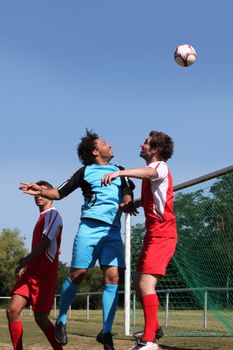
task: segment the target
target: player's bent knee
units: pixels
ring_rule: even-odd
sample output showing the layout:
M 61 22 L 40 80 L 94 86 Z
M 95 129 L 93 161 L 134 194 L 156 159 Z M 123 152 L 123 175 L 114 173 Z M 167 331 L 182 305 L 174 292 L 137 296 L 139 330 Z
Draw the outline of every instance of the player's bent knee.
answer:
M 71 269 L 69 275 L 69 276 L 72 281 L 73 282 L 77 284 L 80 284 L 86 275 L 88 271 L 88 269 Z
M 102 267 L 103 273 L 104 274 L 103 279 L 103 283 L 108 284 L 116 284 L 116 286 L 119 282 L 120 269 L 119 268 L 111 267 Z
M 105 277 L 103 282 L 106 284 L 114 284 L 118 285 L 119 280 L 119 276 L 117 275 L 112 275 L 114 276 L 109 276 Z
M 6 312 L 7 318 L 9 322 L 12 322 L 19 318 L 20 314 L 20 310 L 19 310 L 16 308 L 11 304 L 9 304 L 6 310 Z

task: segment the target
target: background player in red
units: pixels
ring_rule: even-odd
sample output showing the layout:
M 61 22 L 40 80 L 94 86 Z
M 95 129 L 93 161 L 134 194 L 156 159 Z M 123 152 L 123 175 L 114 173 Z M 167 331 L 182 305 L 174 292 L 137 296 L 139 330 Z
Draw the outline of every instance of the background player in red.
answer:
M 177 240 L 176 220 L 173 210 L 173 189 L 171 173 L 167 166 L 166 162 L 173 154 L 174 143 L 170 136 L 162 132 L 155 131 L 151 131 L 141 146 L 140 156 L 146 161 L 147 167 L 123 170 L 105 175 L 102 179 L 103 184 L 107 185 L 119 176 L 123 176 L 143 179 L 142 184 L 142 191 L 141 200 L 135 206 L 143 206 L 146 219 L 146 232 L 141 253 L 139 257 L 135 279 L 135 289 L 141 301 L 144 313 L 145 322 L 143 334 L 136 344 L 131 350 L 136 350 L 140 349 L 147 350 L 154 350 L 159 349 L 156 340 L 158 332 L 161 329 L 157 318 L 159 302 L 155 289 L 159 278 L 166 274 L 166 268 L 175 251 Z
M 51 322 L 48 317 L 53 304 L 57 280 L 58 258 L 60 246 L 62 230 L 62 219 L 57 210 L 53 206 L 52 201 L 36 194 L 35 199 L 35 204 L 39 207 L 40 215 L 33 232 L 31 252 L 25 257 L 21 259 L 15 271 L 18 278 L 11 292 L 11 299 L 7 309 L 8 324 L 14 350 L 19 350 L 23 349 L 22 337 L 23 333 L 22 321 L 20 319 L 20 314 L 24 307 L 31 304 L 34 312 L 35 321 L 44 333 L 54 350 L 61 350 L 62 346 L 55 340 L 54 333 L 54 326 Z M 40 181 L 36 183 L 44 188 L 54 188 L 46 181 Z

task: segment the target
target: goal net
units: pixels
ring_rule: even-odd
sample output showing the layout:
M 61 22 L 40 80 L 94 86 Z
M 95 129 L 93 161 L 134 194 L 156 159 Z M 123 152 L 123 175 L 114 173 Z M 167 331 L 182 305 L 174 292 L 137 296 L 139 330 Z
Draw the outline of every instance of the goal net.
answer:
M 232 166 L 174 187 L 175 193 L 174 208 L 176 216 L 179 240 L 175 254 L 167 269 L 167 275 L 159 281 L 157 288 L 160 304 L 159 318 L 161 325 L 165 326 L 166 334 L 175 335 L 233 335 L 233 166 Z M 131 230 L 131 249 L 133 253 L 131 257 L 131 276 L 134 276 L 137 259 L 140 252 L 142 240 L 145 233 L 143 212 L 140 210 L 140 215 L 133 220 Z M 131 320 L 132 331 L 136 330 L 143 321 L 143 317 L 139 302 L 132 291 L 131 297 L 133 308 Z

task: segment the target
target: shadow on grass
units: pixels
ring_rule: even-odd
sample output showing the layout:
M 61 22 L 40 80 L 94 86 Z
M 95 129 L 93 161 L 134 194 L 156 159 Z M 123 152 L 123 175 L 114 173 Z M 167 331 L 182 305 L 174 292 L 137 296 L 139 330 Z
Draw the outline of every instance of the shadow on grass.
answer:
M 159 344 L 159 348 L 165 350 L 202 350 L 204 349 L 197 347 L 199 348 L 194 348 L 179 346 L 168 346 L 164 344 L 162 345 Z
M 159 349 L 164 350 L 203 350 L 203 348 L 197 347 L 191 347 L 176 345 L 177 346 L 172 346 L 163 344 L 159 344 Z M 96 335 L 83 333 L 81 332 L 72 332 L 72 331 L 68 333 L 74 336 L 76 336 L 90 338 L 95 339 L 96 337 Z M 133 338 L 126 337 L 122 336 L 120 337 L 116 336 L 113 338 L 117 341 L 118 340 L 125 340 L 129 341 L 133 343 L 135 342 L 135 339 Z M 114 334 L 113 335 L 114 337 Z

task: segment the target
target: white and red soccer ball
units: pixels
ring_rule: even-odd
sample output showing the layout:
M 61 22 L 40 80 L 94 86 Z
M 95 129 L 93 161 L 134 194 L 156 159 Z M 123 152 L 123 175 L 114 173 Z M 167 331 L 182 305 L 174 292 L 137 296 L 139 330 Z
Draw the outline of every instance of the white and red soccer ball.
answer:
M 186 44 L 182 44 L 177 47 L 174 53 L 174 58 L 177 64 L 181 66 L 186 67 L 190 66 L 195 62 L 197 55 L 195 49 L 190 45 Z

